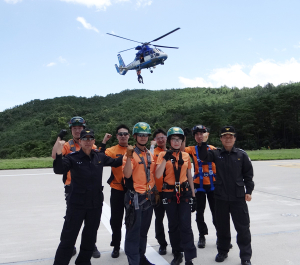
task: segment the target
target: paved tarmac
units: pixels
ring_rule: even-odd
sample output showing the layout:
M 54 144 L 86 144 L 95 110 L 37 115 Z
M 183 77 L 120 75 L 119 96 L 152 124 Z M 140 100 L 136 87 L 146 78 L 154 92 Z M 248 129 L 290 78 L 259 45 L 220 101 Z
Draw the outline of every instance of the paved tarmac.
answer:
M 52 169 L 31 169 L 29 170 L 4 170 L 0 172 L 0 265 L 7 264 L 48 265 L 53 264 L 55 252 L 58 245 L 65 214 L 65 205 L 63 184 L 60 175 L 54 175 Z M 253 254 L 252 265 L 300 265 L 300 160 L 286 160 L 284 161 L 259 161 L 253 162 L 255 177 L 255 188 L 252 201 L 248 204 L 250 212 Z M 105 264 L 128 264 L 126 256 L 122 249 L 119 259 L 112 259 L 110 255 L 112 250 L 110 246 L 111 232 L 109 223 L 110 215 L 109 201 L 110 189 L 106 182 L 110 174 L 110 168 L 105 168 L 103 177 L 105 202 L 100 226 L 98 232 L 97 246 L 101 253 L 101 258 L 92 260 L 92 265 Z M 206 248 L 197 250 L 198 257 L 194 260 L 194 264 L 206 265 L 217 264 L 214 260 L 217 253 L 215 229 L 212 224 L 210 210 L 206 209 L 205 216 L 209 231 Z M 154 223 L 154 217 L 148 235 L 148 242 L 147 255 L 148 259 L 157 265 L 169 264 L 172 258 L 170 245 L 167 249 L 168 253 L 164 256 L 157 255 L 158 244 L 155 238 Z M 231 228 L 233 249 L 229 253 L 229 257 L 222 263 L 226 265 L 240 265 L 239 252 L 236 242 L 236 234 L 233 224 Z M 196 223 L 194 220 L 192 224 L 194 234 L 195 244 L 197 244 L 198 236 Z M 75 246 L 79 249 L 80 244 L 80 235 Z M 76 258 L 72 257 L 70 264 L 74 264 Z M 165 217 L 165 228 L 168 232 L 166 218 Z M 191 219 L 195 220 L 194 212 Z

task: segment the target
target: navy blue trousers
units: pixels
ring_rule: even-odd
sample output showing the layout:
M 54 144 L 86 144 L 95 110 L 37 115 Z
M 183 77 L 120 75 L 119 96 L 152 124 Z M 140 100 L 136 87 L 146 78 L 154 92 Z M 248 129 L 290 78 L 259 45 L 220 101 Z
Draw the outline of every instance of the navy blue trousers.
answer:
M 196 197 L 197 202 L 196 217 L 196 221 L 199 233 L 199 237 L 200 236 L 208 235 L 208 229 L 204 219 L 204 213 L 206 206 L 206 201 L 208 201 L 208 202 L 212 216 L 212 220 L 215 227 L 216 227 L 215 214 L 215 204 L 214 193 L 213 191 L 205 192 L 201 191 L 197 191 L 195 195 Z M 203 185 L 204 190 L 208 190 L 210 189 L 210 185 Z
M 158 207 L 154 207 L 155 217 L 155 237 L 160 245 L 162 246 L 166 246 L 168 245 L 165 238 L 165 234 L 163 221 L 165 213 L 165 209 L 162 203 L 160 203 Z M 162 199 L 162 192 L 160 192 L 160 196 Z
M 110 199 L 111 211 L 111 216 L 110 223 L 112 231 L 112 240 L 110 244 L 110 245 L 115 247 L 120 249 L 122 223 L 123 219 L 124 211 L 125 207 L 124 206 L 124 199 L 125 191 L 122 191 L 111 188 L 111 195 Z
M 144 207 L 148 207 L 151 201 L 148 201 L 141 206 L 140 206 L 138 210 L 135 210 L 135 219 L 134 223 L 132 227 L 126 230 L 125 243 L 125 253 L 128 259 L 129 265 L 140 265 L 140 259 L 144 257 L 146 250 L 147 240 L 147 236 L 148 232 L 151 222 L 153 211 L 153 207 L 151 206 L 146 210 L 144 210 Z
M 56 253 L 54 261 L 54 265 L 65 265 L 69 264 L 76 241 L 83 222 L 84 222 L 84 227 L 82 231 L 82 235 L 80 249 L 79 253 L 76 260 L 75 259 L 75 264 L 82 265 L 91 265 L 90 259 L 91 259 L 95 244 L 97 235 L 97 231 L 99 227 L 102 210 L 102 206 L 98 208 L 85 209 L 83 208 L 77 208 L 71 205 L 68 205 L 66 213 L 65 220 L 62 231 L 59 245 Z
M 175 200 L 171 200 L 168 204 L 164 204 L 164 205 L 168 219 L 169 231 L 170 242 L 172 247 L 172 253 L 184 251 L 185 259 L 187 261 L 191 260 L 197 256 L 197 251 L 194 243 L 194 239 L 193 232 L 191 226 L 191 206 L 189 203 L 189 198 L 191 198 L 191 192 L 186 192 L 185 196 L 182 199 L 178 205 Z M 164 192 L 162 197 L 168 199 L 173 197 L 174 192 Z M 186 201 L 183 201 L 185 197 Z
M 237 234 L 237 243 L 239 247 L 240 251 L 240 256 L 241 260 L 250 260 L 252 255 L 251 241 L 250 224 L 250 220 L 246 201 L 227 201 L 215 199 L 216 205 L 216 220 L 217 226 L 218 248 L 218 252 L 228 253 L 230 246 L 231 237 L 230 228 L 230 214 Z

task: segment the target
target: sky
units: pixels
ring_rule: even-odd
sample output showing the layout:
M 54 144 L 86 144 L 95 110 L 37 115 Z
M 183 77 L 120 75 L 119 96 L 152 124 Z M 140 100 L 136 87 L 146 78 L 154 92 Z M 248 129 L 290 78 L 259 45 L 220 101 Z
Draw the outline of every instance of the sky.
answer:
M 90 97 L 118 93 L 127 89 L 146 89 L 155 90 L 190 87 L 219 87 L 224 86 L 241 88 L 246 87 L 264 86 L 268 83 L 278 84 L 300 81 L 300 36 L 299 32 L 300 18 L 300 0 L 131 0 L 0 0 L 0 112 L 35 99 L 45 99 L 66 96 Z M 178 27 L 182 28 L 153 44 L 179 47 L 179 49 L 161 49 L 169 55 L 164 65 L 157 66 L 153 73 L 146 69 L 142 70 L 144 84 L 138 84 L 136 71 L 129 71 L 124 77 L 118 74 L 114 66 L 118 62 L 117 55 L 119 51 L 135 47 L 136 43 L 108 35 L 109 33 L 141 42 L 151 41 Z M 135 49 L 121 53 L 126 65 L 135 59 Z

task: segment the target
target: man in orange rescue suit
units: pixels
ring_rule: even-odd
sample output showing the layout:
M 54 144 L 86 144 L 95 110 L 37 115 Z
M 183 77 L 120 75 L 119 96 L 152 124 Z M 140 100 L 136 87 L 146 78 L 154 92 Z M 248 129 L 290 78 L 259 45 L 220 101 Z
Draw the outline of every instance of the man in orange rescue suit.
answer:
M 82 117 L 76 116 L 69 121 L 69 127 L 71 131 L 73 138 L 64 144 L 62 151 L 62 155 L 65 156 L 70 153 L 77 151 L 79 151 L 81 148 L 79 144 L 80 134 L 82 130 L 86 128 L 86 123 L 85 121 Z M 67 202 L 67 198 L 71 191 L 71 172 L 69 171 L 68 173 L 63 175 L 63 180 L 65 191 L 65 196 Z M 52 153 L 52 158 L 55 159 L 56 157 L 56 149 L 60 141 L 67 135 L 67 131 L 65 130 L 61 130 L 59 134 L 56 142 L 53 148 Z M 100 253 L 95 245 L 94 251 L 92 256 L 95 258 L 100 258 L 101 254 Z M 76 254 L 76 249 L 74 245 L 73 256 Z M 93 145 L 93 149 L 97 149 L 97 145 Z M 104 148 L 105 150 L 105 145 Z
M 204 213 L 206 205 L 206 197 L 212 214 L 212 218 L 214 226 L 216 227 L 215 212 L 214 189 L 214 185 L 216 170 L 215 164 L 211 162 L 204 162 L 199 159 L 198 151 L 197 147 L 202 145 L 203 138 L 203 134 L 207 132 L 206 126 L 201 125 L 197 125 L 192 128 L 192 133 L 194 137 L 197 144 L 196 146 L 189 146 L 184 149 L 190 156 L 194 165 L 194 187 L 196 194 L 197 203 L 196 214 L 196 221 L 199 233 L 198 248 L 205 248 L 206 242 L 205 235 L 209 234 L 208 233 L 208 229 L 206 224 L 204 220 Z M 207 145 L 207 150 L 215 150 L 216 148 L 210 145 Z
M 159 254 L 162 255 L 166 255 L 166 248 L 168 244 L 167 243 L 165 237 L 164 226 L 163 221 L 165 213 L 165 209 L 162 203 L 161 203 L 156 207 L 154 208 L 155 216 L 155 237 L 160 245 L 159 250 Z M 157 159 L 160 153 L 161 152 L 166 151 L 167 133 L 163 130 L 160 128 L 153 133 L 153 137 L 154 141 L 151 141 L 151 146 L 150 151 L 153 155 L 154 161 L 156 166 Z M 156 186 L 161 198 L 162 198 L 162 192 L 163 178 L 161 177 L 159 178 L 155 178 Z M 155 144 L 158 146 L 154 149 Z
M 153 265 L 147 259 L 145 255 L 147 242 L 147 235 L 151 222 L 155 197 L 159 196 L 155 185 L 154 174 L 155 166 L 152 154 L 147 150 L 146 145 L 151 134 L 151 128 L 146 122 L 138 122 L 133 128 L 133 136 L 136 141 L 135 148 L 129 145 L 126 153 L 123 158 L 123 172 L 125 180 L 125 184 L 128 189 L 125 195 L 125 199 L 124 201 L 126 209 L 125 222 L 126 226 L 125 247 L 125 251 L 130 265 Z
M 107 182 L 110 185 L 111 189 L 110 206 L 111 204 L 111 216 L 110 223 L 112 231 L 112 240 L 110 245 L 114 247 L 110 257 L 114 258 L 118 258 L 119 254 L 121 238 L 121 233 L 122 223 L 124 212 L 124 198 L 125 192 L 124 188 L 122 166 L 116 168 L 112 167 L 111 170 L 111 175 Z M 105 154 L 110 157 L 115 158 L 122 157 L 126 152 L 128 144 L 129 135 L 129 129 L 126 125 L 122 124 L 116 128 L 116 136 L 118 140 L 119 144 L 112 147 L 106 149 Z

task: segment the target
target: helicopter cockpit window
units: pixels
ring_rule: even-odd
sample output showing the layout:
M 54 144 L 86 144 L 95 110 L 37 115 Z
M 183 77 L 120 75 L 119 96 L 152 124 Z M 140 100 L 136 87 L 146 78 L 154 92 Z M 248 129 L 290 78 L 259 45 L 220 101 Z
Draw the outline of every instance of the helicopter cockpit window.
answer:
M 144 56 L 148 56 L 149 55 L 149 51 L 146 51 L 144 54 Z

